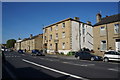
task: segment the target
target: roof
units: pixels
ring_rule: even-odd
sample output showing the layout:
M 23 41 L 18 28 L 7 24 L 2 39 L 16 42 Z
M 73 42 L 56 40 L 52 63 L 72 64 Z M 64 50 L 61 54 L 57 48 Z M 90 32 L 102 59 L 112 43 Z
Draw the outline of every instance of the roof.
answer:
M 102 18 L 100 22 L 97 23 L 93 26 L 96 26 L 109 23 L 120 21 L 120 14 L 116 14 L 116 15 L 109 16 Z
M 42 29 L 50 27 L 57 24 L 62 23 L 62 22 L 70 20 L 75 21 L 81 23 L 83 23 L 83 22 L 70 18 L 69 18 L 62 20 L 53 24 L 47 26 Z M 91 24 L 84 23 L 84 24 L 90 25 Z M 92 26 L 93 25 L 91 25 L 91 26 Z
M 34 39 L 35 38 L 39 36 L 40 35 L 42 36 L 44 34 L 39 34 L 37 35 L 36 35 L 30 38 L 24 38 L 21 42 L 28 40 Z

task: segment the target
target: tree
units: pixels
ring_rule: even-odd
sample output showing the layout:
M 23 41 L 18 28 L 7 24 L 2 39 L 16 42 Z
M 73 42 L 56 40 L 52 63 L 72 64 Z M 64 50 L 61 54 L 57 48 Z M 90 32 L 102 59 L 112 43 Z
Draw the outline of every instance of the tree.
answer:
M 16 41 L 15 39 L 11 39 L 7 40 L 7 42 L 6 47 L 9 48 L 14 48 L 14 43 L 15 45 Z

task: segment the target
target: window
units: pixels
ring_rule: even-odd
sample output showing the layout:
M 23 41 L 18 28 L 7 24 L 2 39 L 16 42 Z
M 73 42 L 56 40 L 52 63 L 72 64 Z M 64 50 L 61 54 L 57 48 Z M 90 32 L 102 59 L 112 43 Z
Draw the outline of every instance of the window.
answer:
M 50 27 L 50 31 L 52 31 L 52 27 Z
M 106 41 L 104 40 L 102 41 L 101 42 L 101 50 L 104 51 L 106 50 Z
M 120 33 L 119 28 L 119 24 L 114 24 L 114 33 L 116 34 Z
M 50 40 L 52 40 L 52 35 L 50 35 Z
M 100 27 L 100 35 L 103 36 L 101 35 L 106 35 L 106 30 L 104 26 L 102 27 Z
M 56 33 L 56 39 L 58 39 L 58 33 Z
M 85 37 L 83 37 L 83 42 L 85 42 Z
M 83 36 L 85 33 L 85 29 L 83 27 Z
M 57 24 L 55 29 L 58 30 L 58 26 Z
M 62 45 L 62 49 L 65 49 L 65 43 L 63 41 Z
M 65 23 L 62 23 L 62 28 L 65 28 Z
M 44 29 L 45 34 L 47 31 L 47 29 Z
M 62 32 L 62 38 L 65 38 L 65 32 Z
M 46 41 L 46 36 L 44 37 L 45 39 Z
M 52 44 L 50 44 L 50 49 L 52 49 Z

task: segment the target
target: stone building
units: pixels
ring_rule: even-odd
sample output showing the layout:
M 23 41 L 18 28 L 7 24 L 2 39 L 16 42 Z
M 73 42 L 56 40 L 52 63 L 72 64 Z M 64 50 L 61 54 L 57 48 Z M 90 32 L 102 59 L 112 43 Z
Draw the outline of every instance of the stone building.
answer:
M 102 52 L 106 51 L 110 49 L 117 51 L 120 50 L 120 20 L 119 16 L 120 18 L 120 14 L 113 15 L 111 16 L 107 16 L 102 18 L 102 16 L 99 12 L 96 16 L 97 20 L 97 22 L 94 26 L 93 29 L 94 43 L 94 49 L 96 52 L 100 52 L 98 51 Z
M 85 47 L 86 48 L 91 49 L 89 50 L 93 49 L 93 34 L 91 22 L 88 21 L 87 23 L 84 23 L 80 21 L 78 17 L 73 18 L 75 19 L 69 18 L 68 18 L 64 20 L 60 21 L 50 25 L 43 28 L 43 44 L 45 49 L 46 47 L 47 53 L 53 53 L 57 52 L 66 54 L 70 51 L 77 51 Z
M 43 48 L 43 34 L 35 35 L 37 36 L 32 36 L 32 33 L 29 38 L 26 38 L 22 40 L 15 43 L 16 50 L 22 49 L 23 50 L 30 51 L 34 49 L 42 50 Z

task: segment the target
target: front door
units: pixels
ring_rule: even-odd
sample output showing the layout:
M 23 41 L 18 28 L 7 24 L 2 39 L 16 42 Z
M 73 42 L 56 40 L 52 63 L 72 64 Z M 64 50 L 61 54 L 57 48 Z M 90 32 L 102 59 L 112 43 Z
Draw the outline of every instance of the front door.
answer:
M 55 43 L 55 52 L 58 52 L 58 43 Z

